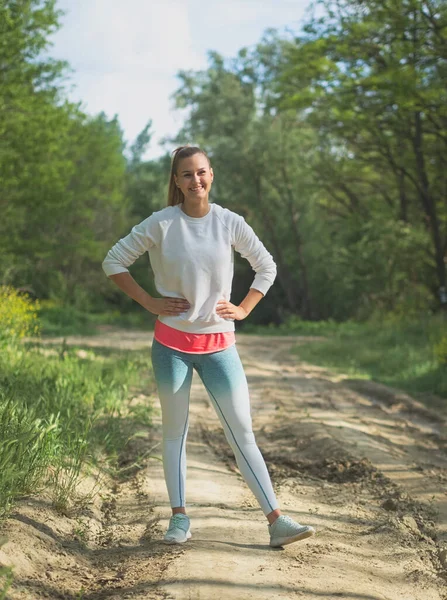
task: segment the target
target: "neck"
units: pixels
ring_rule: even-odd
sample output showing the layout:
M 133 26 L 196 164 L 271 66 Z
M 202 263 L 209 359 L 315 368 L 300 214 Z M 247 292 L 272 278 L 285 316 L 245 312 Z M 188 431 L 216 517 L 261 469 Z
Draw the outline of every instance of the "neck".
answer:
M 204 200 L 199 203 L 194 202 L 190 202 L 185 198 L 184 202 L 181 205 L 181 210 L 187 215 L 191 217 L 199 218 L 205 216 L 209 213 L 210 208 L 209 204 L 208 199 Z

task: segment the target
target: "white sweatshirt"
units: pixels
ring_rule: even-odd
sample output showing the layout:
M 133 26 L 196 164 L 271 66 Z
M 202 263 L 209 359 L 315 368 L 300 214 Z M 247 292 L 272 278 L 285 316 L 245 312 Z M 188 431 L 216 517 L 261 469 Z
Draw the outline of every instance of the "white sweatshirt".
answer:
M 217 302 L 222 299 L 230 301 L 231 289 L 234 270 L 234 249 L 247 259 L 256 273 L 251 287 L 265 294 L 273 283 L 276 276 L 276 266 L 272 257 L 243 217 L 212 202 L 209 211 L 204 217 L 197 218 L 186 215 L 179 205 L 167 207 L 154 213 L 132 229 L 130 234 L 120 240 L 110 249 L 102 265 L 107 276 L 129 271 L 128 267 L 142 254 L 148 250 L 157 290 L 161 296 L 186 299 L 191 305 L 188 311 L 175 316 L 158 316 L 160 321 L 178 330 L 190 333 L 215 333 L 235 330 L 234 319 L 225 319 L 216 314 Z

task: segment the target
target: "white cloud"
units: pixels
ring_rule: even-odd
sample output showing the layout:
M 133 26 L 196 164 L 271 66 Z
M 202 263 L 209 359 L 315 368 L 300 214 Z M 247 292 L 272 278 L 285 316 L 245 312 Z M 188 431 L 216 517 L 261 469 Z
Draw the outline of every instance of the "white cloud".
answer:
M 125 137 L 129 140 L 134 139 L 151 118 L 153 122 L 152 129 L 155 133 L 155 142 L 167 134 L 174 134 L 179 127 L 173 116 L 170 97 L 176 87 L 175 83 L 168 78 L 146 77 L 135 79 L 131 73 L 114 73 L 104 73 L 99 77 L 93 73 L 86 73 L 78 77 L 76 96 L 84 101 L 85 110 L 93 115 L 103 110 L 110 117 L 117 113 L 121 124 L 125 132 Z
M 58 7 L 67 12 L 61 19 L 62 27 L 53 38 L 54 44 L 51 55 L 68 61 L 73 69 L 72 83 L 76 86 L 69 96 L 74 101 L 82 100 L 84 109 L 93 115 L 103 110 L 110 118 L 117 113 L 127 140 L 132 141 L 151 118 L 156 142 L 167 135 L 173 135 L 180 127 L 181 114 L 175 115 L 170 97 L 179 84 L 176 75 L 180 69 L 195 70 L 206 68 L 206 54 L 209 49 L 216 50 L 225 56 L 234 56 L 240 47 L 257 43 L 266 27 L 296 26 L 309 0 L 169 0 L 58 0 Z M 160 149 L 155 146 L 150 153 L 151 157 L 159 155 Z
M 94 114 L 103 111 L 110 117 L 117 113 L 128 140 L 133 140 L 146 124 L 149 119 L 153 120 L 156 141 L 168 134 L 174 134 L 180 125 L 173 115 L 170 97 L 178 85 L 175 75 L 179 69 L 198 69 L 206 67 L 206 57 L 198 53 L 193 46 L 187 4 L 176 0 L 164 0 L 160 2 L 141 0 L 118 1 L 114 0 L 79 0 L 75 3 L 64 0 L 57 5 L 67 13 L 62 19 L 62 28 L 54 37 L 53 56 L 67 59 L 75 72 L 73 82 L 76 86 L 70 96 L 73 100 L 82 100 L 85 111 Z M 158 154 L 159 150 L 154 148 L 153 153 Z
M 147 71 L 164 73 L 177 69 L 179 64 L 190 65 L 194 68 L 199 67 L 203 61 L 202 57 L 194 51 L 191 36 L 187 4 L 177 0 L 165 0 L 161 2 L 150 0 L 131 0 L 127 2 L 120 0 L 79 0 L 75 3 L 64 0 L 58 5 L 68 13 L 63 18 L 64 25 L 56 40 L 55 51 L 60 47 L 69 47 L 76 50 L 74 65 L 87 70 L 116 71 L 129 70 L 133 72 Z
M 204 10 L 211 16 L 213 25 L 218 26 L 223 23 L 227 26 L 235 26 L 239 27 L 244 25 L 268 27 L 270 21 L 273 26 L 286 24 L 288 22 L 301 20 L 303 9 L 308 3 L 304 0 L 227 0 L 224 2 L 217 1 L 205 3 L 201 0 L 191 0 L 190 5 L 190 11 L 196 10 L 198 14 Z

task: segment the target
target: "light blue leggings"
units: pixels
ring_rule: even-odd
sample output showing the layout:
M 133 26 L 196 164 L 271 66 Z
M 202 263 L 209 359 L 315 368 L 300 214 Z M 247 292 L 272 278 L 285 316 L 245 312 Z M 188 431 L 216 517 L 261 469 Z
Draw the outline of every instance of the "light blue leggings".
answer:
M 189 401 L 193 370 L 196 369 L 209 395 L 211 401 L 223 426 L 226 437 L 234 453 L 239 469 L 247 484 L 257 499 L 265 515 L 279 507 L 264 460 L 257 446 L 252 428 L 248 387 L 246 377 L 235 345 L 224 350 L 206 354 L 190 354 L 168 348 L 154 339 L 152 347 L 152 362 L 162 410 L 163 450 L 163 466 L 171 507 L 185 507 L 186 454 L 185 447 L 188 428 Z

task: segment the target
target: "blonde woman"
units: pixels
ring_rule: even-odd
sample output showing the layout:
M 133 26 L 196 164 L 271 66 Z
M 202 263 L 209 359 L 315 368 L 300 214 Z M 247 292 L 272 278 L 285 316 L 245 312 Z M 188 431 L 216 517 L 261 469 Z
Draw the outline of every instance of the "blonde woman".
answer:
M 188 426 L 189 398 L 193 369 L 197 371 L 221 422 L 243 478 L 257 499 L 267 519 L 271 546 L 283 546 L 315 534 L 313 527 L 301 525 L 281 513 L 264 460 L 257 446 L 252 428 L 247 380 L 236 347 L 234 322 L 246 318 L 271 287 L 276 275 L 276 266 L 272 257 L 242 216 L 209 201 L 214 174 L 206 153 L 198 147 L 184 146 L 174 150 L 170 176 L 168 206 L 152 214 L 112 247 L 103 263 L 104 271 L 120 289 L 150 312 L 157 315 L 151 356 L 162 412 L 164 474 L 173 514 L 163 540 L 167 543 L 182 543 L 191 537 L 190 521 L 185 508 L 186 455 L 185 448 Z M 247 259 L 255 272 L 254 280 L 247 295 L 238 306 L 230 301 L 233 272 L 233 249 Z M 151 297 L 129 274 L 127 267 L 147 250 L 160 298 Z

